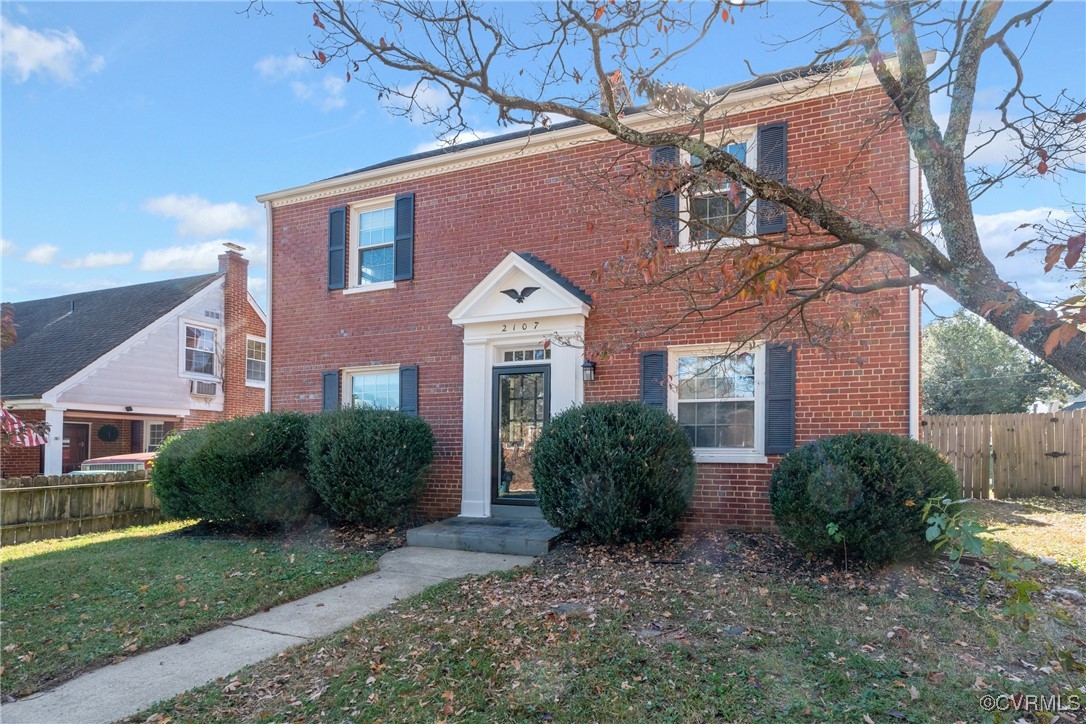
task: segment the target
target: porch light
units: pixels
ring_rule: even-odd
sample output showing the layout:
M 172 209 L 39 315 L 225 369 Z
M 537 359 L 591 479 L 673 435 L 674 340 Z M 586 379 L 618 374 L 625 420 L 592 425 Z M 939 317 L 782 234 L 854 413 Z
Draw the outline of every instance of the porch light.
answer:
M 582 378 L 584 382 L 589 382 L 594 381 L 595 377 L 596 362 L 586 359 L 581 366 L 582 372 Z

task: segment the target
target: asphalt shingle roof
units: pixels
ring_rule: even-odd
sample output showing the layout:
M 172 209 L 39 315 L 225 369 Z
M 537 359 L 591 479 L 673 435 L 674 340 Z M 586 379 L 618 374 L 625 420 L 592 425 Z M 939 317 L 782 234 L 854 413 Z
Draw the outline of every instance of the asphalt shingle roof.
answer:
M 5 398 L 37 397 L 64 381 L 206 287 L 221 275 L 214 273 L 189 277 L 14 303 L 14 321 L 17 325 L 17 342 L 0 355 L 0 394 Z

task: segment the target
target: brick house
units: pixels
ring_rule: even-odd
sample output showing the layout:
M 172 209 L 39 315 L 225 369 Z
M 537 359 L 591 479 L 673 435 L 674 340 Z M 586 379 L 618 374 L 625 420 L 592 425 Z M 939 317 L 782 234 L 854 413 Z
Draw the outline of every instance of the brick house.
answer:
M 247 290 L 248 261 L 232 250 L 220 255 L 217 273 L 14 303 L 18 340 L 0 356 L 0 386 L 4 404 L 23 420 L 49 422 L 48 444 L 39 448 L 17 448 L 5 452 L 0 463 L 0 477 L 70 472 L 88 458 L 154 450 L 170 429 L 195 427 L 207 422 L 263 412 L 266 408 L 266 317 Z
M 593 284 L 593 270 L 623 253 L 624 242 L 652 234 L 655 223 L 641 214 L 635 226 L 608 227 L 590 214 L 593 190 L 576 179 L 614 165 L 622 153 L 650 164 L 677 149 L 632 150 L 587 125 L 571 121 L 542 131 L 516 133 L 392 160 L 333 178 L 259 196 L 269 212 L 270 409 L 313 412 L 350 403 L 394 407 L 426 418 L 437 438 L 437 454 L 423 499 L 424 514 L 491 517 L 533 502 L 529 459 L 531 440 L 548 417 L 581 402 L 639 398 L 674 413 L 693 440 L 700 471 L 688 525 L 757 528 L 772 526 L 767 493 L 771 471 L 783 452 L 820 436 L 860 429 L 915 435 L 918 428 L 919 299 L 915 290 L 882 291 L 882 316 L 861 326 L 832 357 L 805 344 L 797 332 L 735 350 L 728 345 L 746 334 L 741 317 L 703 324 L 684 323 L 597 360 L 591 350 L 624 333 L 619 320 L 635 320 L 650 307 L 678 315 L 680 300 L 661 294 L 645 299 Z M 894 126 L 872 135 L 889 102 L 868 69 L 858 67 L 830 82 L 814 84 L 803 73 L 783 75 L 775 82 L 734 89 L 722 108 L 728 111 L 728 144 L 762 170 L 773 164 L 796 186 L 816 185 L 839 205 L 906 227 L 918 195 L 918 176 L 904 134 Z M 787 232 L 785 217 L 753 211 L 742 222 L 759 234 Z M 653 112 L 638 112 L 623 119 L 637 128 L 666 129 L 677 121 Z M 883 259 L 877 271 L 897 276 L 909 273 L 901 264 Z M 685 214 L 698 213 L 689 200 L 667 198 Z M 680 240 L 671 253 L 689 253 L 690 240 Z M 709 121 L 707 131 L 721 133 L 723 120 Z M 838 180 L 843 165 L 849 164 L 848 180 Z

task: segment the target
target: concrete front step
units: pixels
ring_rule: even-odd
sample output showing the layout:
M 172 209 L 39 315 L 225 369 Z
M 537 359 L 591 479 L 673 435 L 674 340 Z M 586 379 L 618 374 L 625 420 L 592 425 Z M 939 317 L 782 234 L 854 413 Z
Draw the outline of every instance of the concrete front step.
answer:
M 540 519 L 524 518 L 477 518 L 455 517 L 409 530 L 407 534 L 407 545 L 412 546 L 515 555 L 537 556 L 548 552 L 554 539 L 561 532 Z

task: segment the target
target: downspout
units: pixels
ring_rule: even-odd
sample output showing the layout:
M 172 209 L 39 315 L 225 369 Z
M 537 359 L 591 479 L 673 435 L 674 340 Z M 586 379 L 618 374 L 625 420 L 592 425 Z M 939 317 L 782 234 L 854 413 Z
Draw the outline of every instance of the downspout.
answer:
M 921 436 L 920 421 L 920 328 L 921 324 L 920 313 L 920 290 L 917 285 L 909 287 L 909 437 L 919 440 Z M 911 146 L 909 152 L 909 208 L 915 222 L 915 230 L 920 231 L 922 216 L 922 173 Z M 914 278 L 918 272 L 910 266 L 909 272 Z
M 267 321 L 265 335 L 267 360 L 266 365 L 265 396 L 265 411 L 271 411 L 271 393 L 273 374 L 272 360 L 273 356 L 272 340 L 273 302 L 272 282 L 273 278 L 273 250 L 272 246 L 273 232 L 273 226 L 272 201 L 264 201 L 266 216 L 266 261 Z

